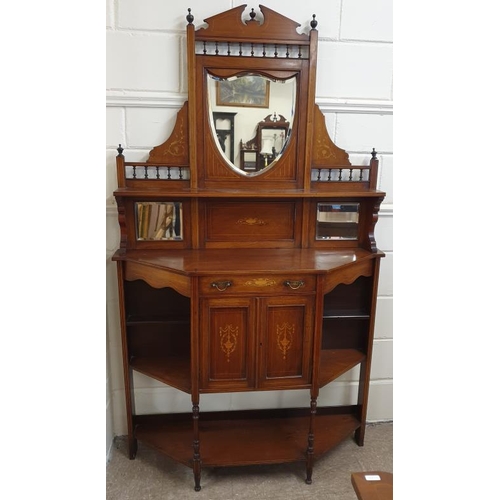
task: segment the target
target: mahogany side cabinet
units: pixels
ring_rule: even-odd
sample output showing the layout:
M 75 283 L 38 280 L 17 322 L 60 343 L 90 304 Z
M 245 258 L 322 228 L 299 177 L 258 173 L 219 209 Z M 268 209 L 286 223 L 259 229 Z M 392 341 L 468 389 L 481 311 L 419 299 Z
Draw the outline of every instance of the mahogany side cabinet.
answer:
M 318 30 L 314 15 L 306 33 L 298 33 L 299 24 L 262 5 L 260 21 L 253 10 L 248 19 L 243 19 L 245 4 L 205 19 L 205 24 L 196 30 L 190 8 L 187 17 L 188 99 L 178 112 L 173 132 L 164 143 L 152 149 L 145 162 L 126 162 L 122 146 L 118 147 L 116 197 L 121 237 L 120 246 L 112 258 L 117 263 L 129 454 L 134 459 L 139 440 L 193 469 L 195 490 L 200 491 L 202 467 L 305 462 L 305 481 L 311 484 L 314 460 L 351 435 L 362 447 L 365 431 L 379 268 L 383 253 L 377 249 L 374 231 L 384 193 L 377 190 L 378 160 L 374 149 L 364 165 L 351 165 L 348 154 L 332 142 L 326 129 L 325 119 L 315 101 Z M 308 407 L 234 411 L 206 412 L 199 395 L 247 391 L 286 391 L 306 388 L 311 394 Z M 135 411 L 133 373 L 139 372 L 191 396 L 191 413 L 140 414 Z M 321 389 L 347 371 L 360 365 L 357 402 L 347 406 L 321 406 Z M 239 144 L 252 143 L 256 169 L 244 169 Z M 230 133 L 224 133 L 223 119 L 214 124 L 214 117 L 231 116 Z M 287 126 L 262 126 L 274 117 Z

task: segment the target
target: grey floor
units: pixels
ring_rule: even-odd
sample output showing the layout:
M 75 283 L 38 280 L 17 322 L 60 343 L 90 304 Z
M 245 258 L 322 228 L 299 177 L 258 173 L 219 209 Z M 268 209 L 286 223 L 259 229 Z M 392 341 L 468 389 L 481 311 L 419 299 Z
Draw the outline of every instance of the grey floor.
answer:
M 393 472 L 393 427 L 391 422 L 367 425 L 364 447 L 360 447 L 350 438 L 317 460 L 313 470 L 313 481 L 311 485 L 305 484 L 305 469 L 303 463 L 266 466 L 254 466 L 212 469 L 202 468 L 201 491 L 195 493 L 192 470 L 139 443 L 136 460 L 128 460 L 126 452 L 126 441 L 123 437 L 116 438 L 110 460 L 107 466 L 107 500 L 209 500 L 234 500 L 245 499 L 274 500 L 303 500 L 308 499 L 357 500 L 356 495 L 352 487 L 350 476 L 352 472 L 371 471 Z

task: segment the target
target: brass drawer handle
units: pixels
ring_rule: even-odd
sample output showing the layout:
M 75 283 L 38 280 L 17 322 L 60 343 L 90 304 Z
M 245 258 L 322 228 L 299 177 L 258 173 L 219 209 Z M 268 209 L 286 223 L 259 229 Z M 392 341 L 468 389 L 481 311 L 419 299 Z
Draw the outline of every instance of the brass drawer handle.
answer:
M 232 282 L 230 281 L 221 281 L 217 282 L 213 282 L 212 281 L 211 286 L 222 292 L 226 290 L 228 287 L 232 285 Z
M 290 280 L 286 280 L 284 283 L 284 285 L 294 290 L 296 290 L 305 285 L 305 282 L 302 280 L 294 280 L 296 281 Z

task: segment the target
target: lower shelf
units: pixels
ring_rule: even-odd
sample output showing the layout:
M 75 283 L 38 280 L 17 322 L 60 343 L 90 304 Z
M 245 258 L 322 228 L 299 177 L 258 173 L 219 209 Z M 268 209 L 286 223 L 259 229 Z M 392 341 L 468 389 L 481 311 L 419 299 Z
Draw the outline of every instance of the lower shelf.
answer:
M 188 357 L 163 357 L 155 358 L 149 357 L 135 358 L 131 360 L 130 365 L 134 370 L 187 393 L 191 392 L 191 374 L 190 361 Z
M 230 466 L 292 462 L 305 460 L 310 422 L 309 409 L 287 409 L 281 410 L 214 412 L 200 414 L 199 424 L 201 461 L 204 466 Z M 175 460 L 192 467 L 193 447 L 193 423 L 191 414 L 164 415 L 135 416 L 135 437 L 140 441 L 159 450 Z M 314 421 L 314 455 L 318 456 L 333 448 L 360 427 L 360 422 L 355 416 L 356 406 L 350 407 L 318 408 Z
M 322 350 L 320 356 L 320 365 L 319 386 L 322 387 L 334 380 L 341 375 L 357 365 L 366 359 L 366 355 L 358 349 L 328 349 L 326 350 Z

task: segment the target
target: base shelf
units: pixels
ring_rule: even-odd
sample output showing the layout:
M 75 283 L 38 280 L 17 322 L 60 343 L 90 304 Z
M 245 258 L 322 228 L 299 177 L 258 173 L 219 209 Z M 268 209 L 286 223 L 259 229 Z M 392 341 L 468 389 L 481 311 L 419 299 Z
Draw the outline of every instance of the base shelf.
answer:
M 204 466 L 236 466 L 260 464 L 272 464 L 301 461 L 305 461 L 310 421 L 310 409 L 288 409 L 282 410 L 215 412 L 200 414 L 199 422 L 201 459 Z M 135 436 L 138 440 L 164 453 L 173 459 L 191 467 L 193 455 L 193 422 L 191 414 L 176 414 L 172 415 L 154 415 L 133 417 L 136 424 Z M 361 426 L 355 415 L 357 406 L 348 407 L 318 408 L 314 423 L 315 446 L 314 455 L 319 456 L 333 448 Z

